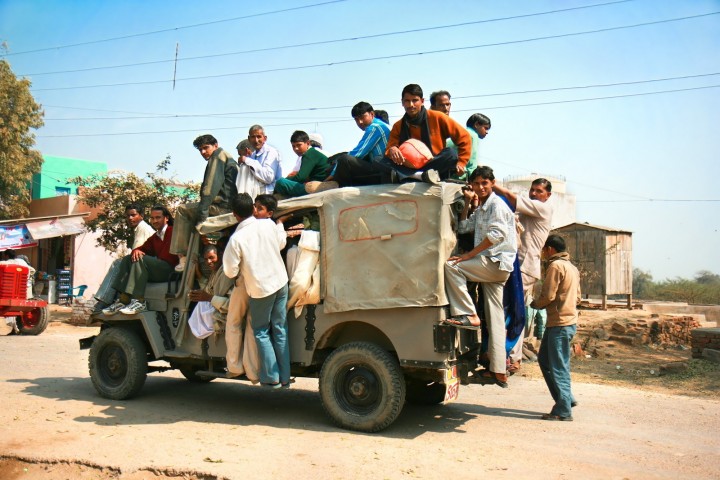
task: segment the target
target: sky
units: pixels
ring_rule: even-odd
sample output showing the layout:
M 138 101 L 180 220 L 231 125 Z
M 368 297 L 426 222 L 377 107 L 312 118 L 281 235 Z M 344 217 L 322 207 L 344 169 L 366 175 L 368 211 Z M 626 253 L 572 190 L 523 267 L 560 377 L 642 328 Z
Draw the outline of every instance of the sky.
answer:
M 196 136 L 211 132 L 230 153 L 252 124 L 263 124 L 269 142 L 282 152 L 284 173 L 296 163 L 288 140 L 295 129 L 323 135 L 323 149 L 331 153 L 353 149 L 362 134 L 350 116 L 351 106 L 363 100 L 389 112 L 392 124 L 402 116 L 401 90 L 409 82 L 422 85 L 428 108 L 430 92 L 443 89 L 452 93 L 451 117 L 462 124 L 477 111 L 490 116 L 493 128 L 481 144 L 480 163 L 493 167 L 497 178 L 535 174 L 564 176 L 567 191 L 577 197 L 577 220 L 633 232 L 633 266 L 650 272 L 655 280 L 694 276 L 700 269 L 720 273 L 720 193 L 716 187 L 720 171 L 720 0 L 659 0 L 469 1 L 308 0 L 295 2 L 185 1 L 102 1 L 0 0 L 0 39 L 8 48 L 0 54 L 17 74 L 32 81 L 31 92 L 45 111 L 45 126 L 36 132 L 37 150 L 49 155 L 107 162 L 109 169 L 146 173 L 170 154 L 172 176 L 178 180 L 201 182 L 205 163 L 191 143 Z

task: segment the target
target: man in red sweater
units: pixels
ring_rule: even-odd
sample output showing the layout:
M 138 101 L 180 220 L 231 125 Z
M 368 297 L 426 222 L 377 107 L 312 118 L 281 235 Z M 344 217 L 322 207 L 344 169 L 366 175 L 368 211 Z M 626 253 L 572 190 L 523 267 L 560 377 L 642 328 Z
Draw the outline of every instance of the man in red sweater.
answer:
M 384 158 L 377 164 L 383 172 L 384 183 L 389 183 L 393 171 L 397 173 L 401 180 L 408 178 L 435 183 L 442 179 L 446 179 L 452 174 L 462 174 L 470 157 L 472 141 L 466 129 L 448 116 L 438 111 L 425 109 L 422 88 L 416 84 L 409 84 L 402 90 L 402 105 L 406 112 L 402 119 L 395 123 L 391 130 Z M 427 146 L 433 156 L 426 164 L 418 169 L 408 165 L 399 147 L 409 139 L 419 140 Z M 452 138 L 457 150 L 445 147 L 447 138 Z
M 173 229 L 172 225 L 173 221 L 170 213 L 165 206 L 155 206 L 151 208 L 150 223 L 156 231 L 143 245 L 132 250 L 130 255 L 125 256 L 120 265 L 120 271 L 113 285 L 114 289 L 121 293 L 117 301 L 101 312 L 106 315 L 113 315 L 119 313 L 133 315 L 147 310 L 144 294 L 147 282 L 162 282 L 166 281 L 179 261 L 178 256 L 170 253 L 170 247 Z

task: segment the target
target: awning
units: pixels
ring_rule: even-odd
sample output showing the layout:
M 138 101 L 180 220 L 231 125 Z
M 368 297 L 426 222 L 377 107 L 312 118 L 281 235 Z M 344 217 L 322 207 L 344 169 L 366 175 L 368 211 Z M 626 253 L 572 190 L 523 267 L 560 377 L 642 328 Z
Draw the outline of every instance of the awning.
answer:
M 31 237 L 26 225 L 22 224 L 20 225 L 0 225 L 0 249 L 17 249 L 34 247 L 38 245 L 37 241 Z
M 30 233 L 33 239 L 37 240 L 62 236 L 75 235 L 80 234 L 85 232 L 83 216 L 73 216 L 75 217 L 55 218 L 52 219 L 26 223 L 27 229 Z

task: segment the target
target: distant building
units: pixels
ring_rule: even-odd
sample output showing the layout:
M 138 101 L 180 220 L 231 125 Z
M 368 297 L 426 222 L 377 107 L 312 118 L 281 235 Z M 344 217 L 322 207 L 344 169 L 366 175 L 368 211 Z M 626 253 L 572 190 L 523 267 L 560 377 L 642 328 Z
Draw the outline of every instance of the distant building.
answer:
M 40 173 L 33 175 L 31 183 L 32 200 L 42 199 L 65 195 L 77 195 L 77 185 L 67 183 L 67 179 L 80 176 L 84 177 L 92 174 L 109 172 L 105 162 L 83 160 L 57 156 L 43 155 L 44 162 Z

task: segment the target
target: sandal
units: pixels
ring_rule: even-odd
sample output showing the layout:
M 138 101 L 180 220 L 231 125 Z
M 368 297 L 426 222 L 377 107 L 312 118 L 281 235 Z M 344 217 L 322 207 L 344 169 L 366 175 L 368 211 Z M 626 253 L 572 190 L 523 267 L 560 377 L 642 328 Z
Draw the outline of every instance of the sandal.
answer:
M 483 385 L 490 385 L 494 384 L 499 386 L 502 388 L 508 388 L 507 375 L 493 372 L 487 370 L 476 371 L 474 375 L 478 378 L 476 383 Z
M 477 330 L 481 329 L 481 324 L 477 325 L 472 324 L 472 323 L 467 315 L 460 315 L 462 316 L 457 316 L 446 319 L 441 322 L 442 324 L 456 327 L 461 328 L 473 330 Z

